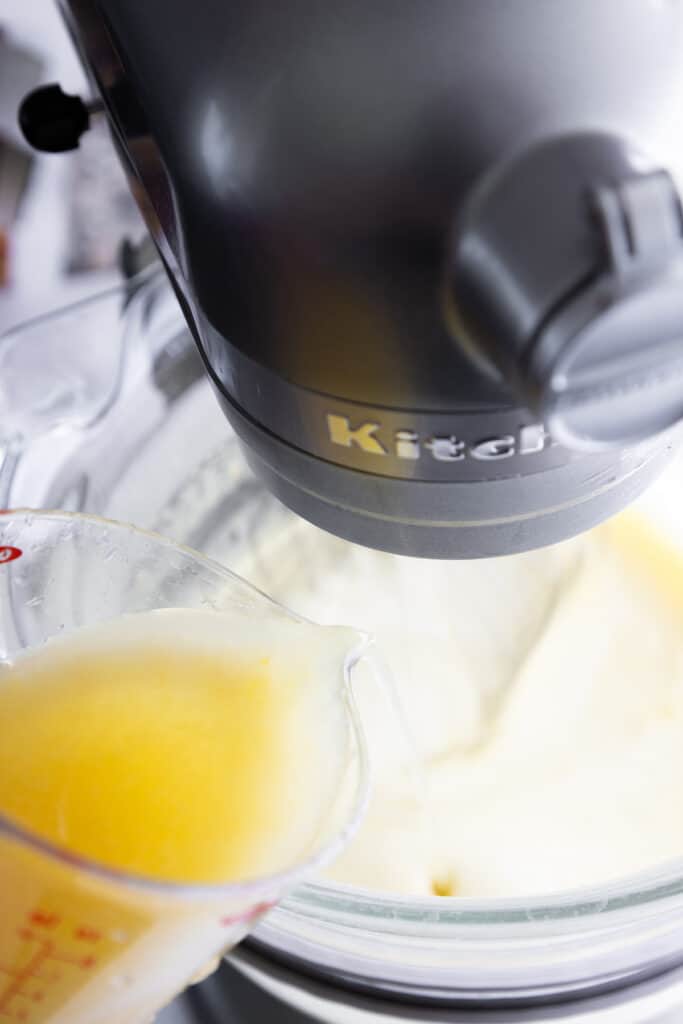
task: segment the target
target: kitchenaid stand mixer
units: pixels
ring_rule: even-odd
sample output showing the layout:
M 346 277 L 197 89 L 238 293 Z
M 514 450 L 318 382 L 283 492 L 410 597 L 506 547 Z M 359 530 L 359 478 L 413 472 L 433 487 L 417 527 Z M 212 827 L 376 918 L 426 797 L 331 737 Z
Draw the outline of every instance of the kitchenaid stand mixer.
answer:
M 133 190 L 161 254 L 221 405 L 244 444 L 252 468 L 289 507 L 335 534 L 380 549 L 445 559 L 503 554 L 551 543 L 587 528 L 627 504 L 662 467 L 682 411 L 683 219 L 677 185 L 683 136 L 682 12 L 677 4 L 635 0 L 576 0 L 570 6 L 533 0 L 456 0 L 286 5 L 115 0 L 63 0 L 62 9 L 98 96 L 88 104 L 51 86 L 27 97 L 20 115 L 26 136 L 50 151 L 76 146 L 94 110 L 104 108 Z

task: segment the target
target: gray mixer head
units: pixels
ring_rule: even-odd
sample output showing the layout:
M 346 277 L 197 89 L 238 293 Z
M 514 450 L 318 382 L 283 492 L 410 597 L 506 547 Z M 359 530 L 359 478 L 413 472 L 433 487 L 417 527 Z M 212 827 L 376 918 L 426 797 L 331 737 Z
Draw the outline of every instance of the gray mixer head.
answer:
M 206 0 L 62 0 L 63 11 L 109 117 L 118 148 L 224 410 L 241 438 L 252 466 L 287 505 L 326 529 L 360 543 L 403 553 L 452 558 L 501 554 L 553 542 L 586 528 L 624 506 L 662 466 L 683 409 L 683 221 L 675 179 L 683 149 L 683 7 L 643 0 L 448 0 L 347 0 L 343 3 Z M 47 114 L 34 95 L 21 114 L 27 134 L 55 149 L 55 125 L 70 118 Z M 71 109 L 71 144 L 83 129 L 83 108 Z

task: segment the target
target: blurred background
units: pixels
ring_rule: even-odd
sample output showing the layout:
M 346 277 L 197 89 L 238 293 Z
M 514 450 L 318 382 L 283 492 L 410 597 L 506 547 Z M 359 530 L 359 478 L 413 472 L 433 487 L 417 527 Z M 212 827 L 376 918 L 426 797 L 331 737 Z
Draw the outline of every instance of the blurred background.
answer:
M 63 154 L 35 154 L 24 144 L 17 126 L 17 109 L 24 95 L 42 83 L 59 81 L 67 92 L 89 96 L 85 78 L 53 0 L 0 0 L 0 330 L 94 292 L 120 277 L 117 269 L 124 238 L 135 244 L 145 238 L 146 231 L 128 190 L 118 161 L 114 159 L 105 122 L 97 118 L 75 152 Z

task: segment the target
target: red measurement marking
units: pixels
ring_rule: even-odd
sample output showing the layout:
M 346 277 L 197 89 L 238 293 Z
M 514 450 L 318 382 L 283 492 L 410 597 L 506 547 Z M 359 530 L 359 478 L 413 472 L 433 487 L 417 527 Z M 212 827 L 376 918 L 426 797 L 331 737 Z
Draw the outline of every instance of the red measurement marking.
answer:
M 36 1003 L 41 1002 L 44 998 L 44 992 L 40 991 L 33 993 L 29 993 L 21 991 L 16 993 L 16 998 L 20 998 Z
M 0 546 L 0 564 L 7 563 L 22 557 L 23 551 L 19 548 L 11 546 Z
M 51 942 L 45 941 L 23 969 L 20 969 L 13 973 L 12 979 L 0 996 L 0 1016 L 13 1017 L 11 1010 L 11 1004 L 16 996 L 26 995 L 23 990 L 26 983 L 37 976 L 40 967 L 51 958 L 53 947 Z M 28 1016 L 24 1009 L 14 1015 L 14 1019 L 27 1020 Z
M 95 943 L 99 942 L 102 937 L 100 932 L 93 928 L 85 926 L 80 926 L 74 930 L 74 936 L 77 940 L 87 942 Z
M 228 927 L 235 924 L 251 921 L 258 916 L 272 908 L 276 904 L 273 902 L 263 902 L 245 912 L 234 915 L 221 918 L 219 922 L 221 926 Z
M 0 967 L 0 972 L 11 978 L 17 978 L 21 975 L 23 977 L 25 972 L 20 969 L 12 969 Z M 43 976 L 39 972 L 31 974 L 31 977 L 40 980 L 45 980 Z
M 93 967 L 97 964 L 97 959 L 92 956 L 80 957 L 63 954 L 56 952 L 50 955 L 49 960 L 55 961 L 77 967 L 83 969 L 89 969 Z
M 54 913 L 44 911 L 37 909 L 32 912 L 29 916 L 31 923 L 39 927 L 42 927 L 50 929 L 59 925 L 61 920 L 60 916 Z

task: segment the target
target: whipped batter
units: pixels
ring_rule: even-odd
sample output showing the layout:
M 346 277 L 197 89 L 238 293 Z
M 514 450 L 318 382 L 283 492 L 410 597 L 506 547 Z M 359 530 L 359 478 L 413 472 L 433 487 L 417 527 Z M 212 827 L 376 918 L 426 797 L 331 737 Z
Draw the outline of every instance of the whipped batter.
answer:
M 352 546 L 295 521 L 255 563 L 240 567 L 251 579 L 301 613 L 319 621 L 348 623 L 372 631 L 398 697 L 399 715 L 379 674 L 366 665 L 357 675 L 355 690 L 369 741 L 375 776 L 370 810 L 357 837 L 327 873 L 338 882 L 412 895 L 520 896 L 604 882 L 683 854 L 683 566 L 680 557 L 634 520 L 626 517 L 578 540 L 525 555 L 479 562 L 435 562 L 397 557 Z

